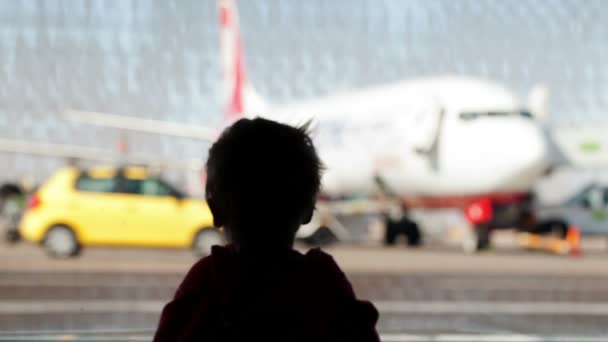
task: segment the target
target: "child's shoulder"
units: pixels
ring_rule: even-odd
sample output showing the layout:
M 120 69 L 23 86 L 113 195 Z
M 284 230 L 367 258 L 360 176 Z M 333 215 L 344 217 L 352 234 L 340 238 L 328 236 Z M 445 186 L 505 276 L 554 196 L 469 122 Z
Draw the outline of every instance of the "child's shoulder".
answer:
M 236 253 L 235 249 L 233 245 L 219 246 L 221 245 L 214 245 L 211 249 L 211 253 L 208 255 L 199 259 L 191 268 L 191 272 L 194 271 L 194 272 L 208 269 L 214 266 L 213 264 L 224 261 L 231 257 Z
M 310 270 L 321 283 L 343 295 L 348 296 L 354 296 L 354 292 L 351 285 L 346 276 L 332 256 L 318 248 L 315 248 L 308 251 L 305 255 Z
M 226 246 L 213 246 L 211 254 L 200 259 L 194 264 L 190 268 L 176 293 L 176 298 L 188 293 L 200 291 L 201 288 L 209 284 L 215 276 L 215 272 L 218 263 L 225 262 L 234 252 L 232 247 L 230 245 Z
M 311 248 L 305 255 L 305 259 L 311 262 L 323 264 L 336 265 L 337 268 L 337 265 L 335 261 L 331 255 L 323 251 L 319 248 Z

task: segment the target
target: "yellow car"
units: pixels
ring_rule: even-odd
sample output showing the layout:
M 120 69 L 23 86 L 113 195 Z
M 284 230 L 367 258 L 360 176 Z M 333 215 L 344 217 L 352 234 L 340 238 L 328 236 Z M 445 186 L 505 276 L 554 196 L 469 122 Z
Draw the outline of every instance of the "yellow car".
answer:
M 212 215 L 205 201 L 187 198 L 160 178 L 153 175 L 144 167 L 125 167 L 123 168 L 93 168 L 86 170 L 75 168 L 62 169 L 49 178 L 30 199 L 28 206 L 19 224 L 20 233 L 24 239 L 39 243 L 46 249 L 51 256 L 64 257 L 77 255 L 83 246 L 104 245 L 191 248 L 199 255 L 209 254 L 212 245 L 223 243 L 223 234 L 213 227 Z

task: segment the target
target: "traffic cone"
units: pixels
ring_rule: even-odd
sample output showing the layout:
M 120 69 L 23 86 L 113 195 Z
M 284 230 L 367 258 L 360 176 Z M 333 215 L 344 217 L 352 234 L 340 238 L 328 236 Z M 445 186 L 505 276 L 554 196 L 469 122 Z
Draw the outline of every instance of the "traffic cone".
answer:
M 570 254 L 575 256 L 579 256 L 582 254 L 581 243 L 581 236 L 580 229 L 576 226 L 573 225 L 569 226 L 567 231 L 566 240 L 568 243 L 570 250 Z

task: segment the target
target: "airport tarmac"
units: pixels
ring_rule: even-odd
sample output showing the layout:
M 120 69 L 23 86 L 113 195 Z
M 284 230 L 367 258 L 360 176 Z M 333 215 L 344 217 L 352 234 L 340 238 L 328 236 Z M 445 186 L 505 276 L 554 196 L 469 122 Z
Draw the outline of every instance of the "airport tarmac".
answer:
M 514 341 L 549 341 L 553 338 L 576 341 L 599 341 L 608 336 L 605 328 L 608 324 L 608 253 L 600 251 L 589 252 L 581 256 L 562 256 L 539 252 L 530 252 L 515 248 L 499 248 L 475 255 L 466 255 L 456 248 L 431 247 L 416 249 L 347 245 L 338 245 L 327 249 L 347 273 L 360 297 L 372 300 L 380 311 L 381 317 L 378 327 L 385 341 L 460 341 L 474 341 L 471 335 L 490 341 L 501 336 Z M 153 331 L 160 311 L 189 267 L 196 259 L 189 251 L 115 248 L 87 248 L 79 258 L 64 260 L 49 259 L 39 247 L 28 244 L 4 245 L 0 247 L 0 332 L 0 340 L 27 340 L 34 332 L 86 341 L 91 331 L 103 332 L 106 337 L 126 338 L 147 340 Z
M 413 249 L 398 245 L 390 248 L 363 244 L 339 244 L 324 248 L 347 273 L 402 273 L 406 272 L 437 273 L 516 273 L 570 275 L 579 274 L 602 275 L 608 276 L 608 249 L 603 247 L 604 240 L 590 242 L 583 246 L 583 256 L 557 255 L 542 251 L 527 251 L 508 242 L 509 236 L 500 236 L 494 249 L 475 254 L 466 254 L 456 247 L 448 247 L 436 245 Z M 186 272 L 197 259 L 190 250 L 118 248 L 85 248 L 79 257 L 65 260 L 49 258 L 41 248 L 29 243 L 20 243 L 16 245 L 7 245 L 3 243 L 0 247 L 0 271 L 58 271 L 81 272 L 178 273 Z M 305 252 L 308 247 L 298 244 L 298 250 Z

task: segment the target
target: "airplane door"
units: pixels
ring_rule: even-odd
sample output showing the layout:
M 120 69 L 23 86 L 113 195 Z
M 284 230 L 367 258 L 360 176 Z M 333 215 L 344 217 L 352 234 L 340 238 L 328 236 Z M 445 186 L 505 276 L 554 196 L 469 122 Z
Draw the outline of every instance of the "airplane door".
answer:
M 439 127 L 439 111 L 428 108 L 421 108 L 414 111 L 411 115 L 411 119 L 409 123 L 411 129 L 408 130 L 409 140 L 416 152 L 421 153 L 429 153 L 433 147 L 436 140 Z
M 439 170 L 439 146 L 442 130 L 444 114 L 443 109 L 436 106 L 420 107 L 413 111 L 410 117 L 407 138 L 415 153 L 425 156 L 429 159 L 430 166 L 434 170 Z

